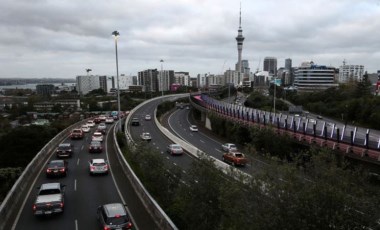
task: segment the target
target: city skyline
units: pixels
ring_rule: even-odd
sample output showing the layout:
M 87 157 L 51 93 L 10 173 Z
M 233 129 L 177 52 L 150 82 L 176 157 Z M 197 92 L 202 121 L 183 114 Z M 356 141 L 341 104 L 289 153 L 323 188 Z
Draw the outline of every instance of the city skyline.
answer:
M 118 41 L 119 55 L 119 73 L 136 76 L 138 72 L 147 69 L 160 69 L 160 59 L 164 60 L 163 70 L 188 71 L 191 77 L 205 73 L 220 74 L 229 69 L 234 69 L 237 62 L 236 31 L 239 27 L 240 1 L 217 0 L 151 1 L 129 1 L 97 2 L 83 1 L 79 2 L 65 1 L 16 1 L 6 0 L 2 2 L 3 13 L 0 17 L 0 47 L 1 53 L 0 70 L 0 78 L 74 78 L 78 75 L 85 75 L 88 68 L 92 69 L 91 75 L 116 75 L 112 31 L 116 30 L 121 33 Z M 377 36 L 380 26 L 380 22 L 376 19 L 380 12 L 380 0 L 353 1 L 333 1 L 321 0 L 310 2 L 291 0 L 285 2 L 272 0 L 268 1 L 241 1 L 241 19 L 245 36 L 242 60 L 248 60 L 251 71 L 262 70 L 264 58 L 268 56 L 277 57 L 279 67 L 284 67 L 286 58 L 291 58 L 294 66 L 298 66 L 305 61 L 312 61 L 321 65 L 330 65 L 338 68 L 346 59 L 346 64 L 363 65 L 366 71 L 373 73 L 380 69 Z

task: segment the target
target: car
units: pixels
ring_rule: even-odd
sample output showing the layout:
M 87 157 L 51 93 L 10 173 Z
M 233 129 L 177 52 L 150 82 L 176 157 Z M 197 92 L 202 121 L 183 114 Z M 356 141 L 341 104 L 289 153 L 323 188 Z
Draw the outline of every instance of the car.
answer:
M 102 153 L 103 149 L 102 145 L 100 141 L 91 141 L 89 146 L 88 149 L 89 153 Z
M 316 124 L 316 120 L 314 119 L 309 119 L 310 124 L 311 123 Z
M 79 129 L 77 128 L 75 129 L 73 129 L 70 134 L 70 138 L 73 139 L 83 139 L 84 135 L 83 131 L 81 131 L 83 130 L 79 128 Z
M 190 106 L 186 106 L 186 109 L 189 110 L 190 108 Z
M 114 118 L 112 117 L 107 117 L 105 121 L 106 124 L 112 124 L 114 122 Z
M 151 141 L 152 138 L 149 132 L 143 132 L 140 136 L 142 140 L 147 141 Z
M 100 132 L 94 132 L 93 136 L 92 137 L 91 141 L 96 141 L 103 142 L 103 134 Z
M 230 151 L 228 152 L 223 154 L 222 160 L 227 163 L 229 163 L 235 166 L 236 165 L 244 166 L 247 162 L 248 164 L 248 160 L 243 153 L 236 151 Z
M 66 185 L 56 182 L 54 183 L 47 183 L 43 184 L 38 188 L 39 190 L 35 201 L 32 206 L 33 214 L 36 216 L 48 216 L 56 214 L 63 213 L 65 204 L 64 194 Z
M 172 155 L 182 155 L 184 151 L 183 151 L 182 147 L 178 144 L 171 144 L 167 146 L 167 152 L 171 154 Z
M 51 160 L 47 165 L 46 172 L 46 176 L 49 177 L 64 177 L 67 175 L 68 167 L 68 162 L 65 160 Z
M 235 144 L 231 143 L 224 143 L 222 146 L 222 150 L 227 152 L 232 151 L 237 151 L 237 148 Z
M 87 125 L 82 125 L 82 127 L 81 128 L 84 133 L 86 133 L 90 132 L 90 127 L 86 124 Z
M 323 118 L 320 114 L 319 116 L 318 114 L 317 119 L 323 119 Z
M 189 127 L 190 131 L 194 132 L 198 132 L 198 129 L 196 125 L 192 125 Z
M 134 126 L 139 126 L 140 125 L 139 118 L 134 117 L 133 119 L 132 117 L 131 125 Z
M 95 125 L 95 124 L 94 120 L 89 120 L 88 119 L 87 124 L 89 127 L 94 127 Z
M 109 167 L 108 166 L 107 162 L 103 159 L 99 158 L 101 159 L 91 159 L 89 162 L 89 171 L 90 175 L 99 174 L 108 174 Z
M 145 120 L 147 121 L 151 120 L 151 115 L 147 114 L 146 116 L 145 114 Z
M 114 229 L 131 229 L 133 226 L 131 219 L 124 205 L 120 203 L 109 203 L 111 204 L 106 204 L 102 205 L 97 208 L 97 218 L 99 222 L 102 229 L 105 229 L 109 230 Z
M 98 127 L 95 129 L 100 130 L 104 130 L 104 134 L 105 132 L 107 128 L 107 127 L 106 123 L 102 122 L 100 123 L 99 123 Z
M 73 151 L 73 145 L 70 143 L 62 143 L 58 145 L 58 147 L 56 151 L 56 155 L 58 158 L 63 157 L 72 157 Z
M 105 115 L 101 115 L 97 118 L 99 118 L 100 122 L 105 122 L 106 118 L 106 116 Z
M 99 117 L 95 117 L 97 118 L 94 118 L 94 122 L 95 124 L 99 124 L 101 121 Z

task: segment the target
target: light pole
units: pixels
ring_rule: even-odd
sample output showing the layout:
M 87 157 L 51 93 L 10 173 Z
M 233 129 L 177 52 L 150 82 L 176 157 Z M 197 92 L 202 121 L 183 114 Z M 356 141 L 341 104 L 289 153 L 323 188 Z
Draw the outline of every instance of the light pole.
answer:
M 118 31 L 111 32 L 114 37 L 115 45 L 116 59 L 116 63 L 117 81 L 117 92 L 118 110 L 118 120 L 120 119 L 120 98 L 119 83 L 119 79 L 118 62 L 118 56 L 117 41 L 120 34 Z M 119 120 L 118 123 L 118 130 L 121 131 L 121 123 Z
M 273 100 L 274 108 L 274 115 L 276 112 L 276 106 L 275 108 L 276 104 L 276 77 L 274 77 L 274 102 Z
M 163 64 L 164 60 L 161 59 L 160 61 L 161 63 L 161 83 L 162 97 L 164 94 L 163 93 L 164 89 L 164 85 L 163 72 Z

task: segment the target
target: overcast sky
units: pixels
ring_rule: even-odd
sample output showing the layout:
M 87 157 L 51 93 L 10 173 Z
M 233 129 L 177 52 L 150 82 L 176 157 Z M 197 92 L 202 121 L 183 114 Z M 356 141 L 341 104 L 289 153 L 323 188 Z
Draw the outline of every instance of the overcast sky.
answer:
M 78 75 L 85 75 L 88 68 L 92 69 L 92 75 L 116 75 L 115 44 L 111 34 L 115 29 L 121 33 L 118 42 L 119 66 L 119 74 L 134 75 L 139 71 L 147 69 L 161 69 L 160 59 L 164 59 L 163 69 L 190 72 L 191 78 L 200 73 L 220 74 L 229 68 L 234 69 L 237 61 L 237 45 L 235 40 L 239 24 L 239 0 L 79 0 L 1 0 L 0 29 L 0 78 L 13 77 L 21 78 L 44 77 L 74 78 Z M 294 66 L 299 66 L 301 62 L 313 60 L 317 64 L 339 67 L 345 58 L 347 64 L 362 64 L 370 74 L 380 69 L 380 0 L 242 0 L 242 25 L 244 40 L 242 58 L 248 60 L 252 71 L 262 70 L 264 58 L 268 56 L 278 57 L 278 67 L 283 67 L 285 58 L 291 58 Z

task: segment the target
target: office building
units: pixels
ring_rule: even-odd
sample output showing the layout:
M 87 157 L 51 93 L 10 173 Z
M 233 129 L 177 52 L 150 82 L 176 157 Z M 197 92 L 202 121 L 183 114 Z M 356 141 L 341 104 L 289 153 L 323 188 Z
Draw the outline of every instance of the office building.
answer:
M 90 91 L 101 88 L 99 76 L 89 75 L 83 75 L 81 76 L 77 76 L 76 79 L 77 90 L 80 95 L 85 95 L 89 93 Z
M 263 67 L 263 71 L 268 71 L 269 75 L 276 76 L 277 74 L 277 58 L 273 57 L 265 57 L 264 60 Z
M 50 96 L 55 93 L 55 88 L 53 84 L 40 84 L 36 85 L 36 93 L 43 96 Z
M 364 73 L 364 66 L 362 65 L 346 65 L 345 61 L 344 61 L 342 66 L 339 67 L 339 83 L 346 83 L 352 81 L 361 81 L 363 77 Z
M 334 67 L 330 67 L 322 65 L 316 65 L 312 62 L 303 62 L 301 66 L 296 69 L 294 75 L 295 73 L 294 85 L 298 91 L 316 91 L 325 90 L 331 87 L 336 87 L 339 85 L 335 83 L 335 77 L 336 71 Z
M 158 82 L 157 77 L 158 79 L 158 73 L 157 69 L 150 69 L 146 70 L 138 72 L 138 85 L 144 86 L 143 87 L 143 91 L 146 92 L 157 92 L 159 88 L 158 86 Z

